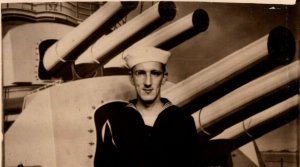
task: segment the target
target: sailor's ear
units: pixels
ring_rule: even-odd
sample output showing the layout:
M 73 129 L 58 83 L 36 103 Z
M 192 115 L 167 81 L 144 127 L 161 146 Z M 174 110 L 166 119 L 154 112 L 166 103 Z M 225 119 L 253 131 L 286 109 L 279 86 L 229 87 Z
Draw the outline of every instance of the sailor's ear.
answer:
M 166 72 L 164 72 L 162 83 L 162 85 L 164 85 L 168 78 L 168 73 Z
M 132 71 L 129 71 L 129 79 L 131 84 L 134 85 L 133 78 Z

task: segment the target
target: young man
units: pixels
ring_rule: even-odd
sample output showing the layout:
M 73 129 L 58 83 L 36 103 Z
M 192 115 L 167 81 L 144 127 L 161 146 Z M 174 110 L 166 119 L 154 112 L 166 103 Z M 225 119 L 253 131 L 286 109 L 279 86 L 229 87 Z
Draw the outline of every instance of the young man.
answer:
M 196 166 L 196 160 L 198 149 L 197 134 L 193 119 L 190 115 L 182 111 L 165 98 L 160 98 L 161 87 L 167 80 L 166 64 L 171 54 L 167 51 L 152 47 L 140 47 L 133 50 L 129 51 L 125 58 L 124 58 L 131 72 L 130 77 L 130 81 L 135 88 L 137 94 L 136 99 L 130 101 L 127 106 L 110 115 L 102 130 L 102 135 L 103 142 L 100 149 L 101 154 L 97 157 L 95 165 L 117 167 L 189 167 Z

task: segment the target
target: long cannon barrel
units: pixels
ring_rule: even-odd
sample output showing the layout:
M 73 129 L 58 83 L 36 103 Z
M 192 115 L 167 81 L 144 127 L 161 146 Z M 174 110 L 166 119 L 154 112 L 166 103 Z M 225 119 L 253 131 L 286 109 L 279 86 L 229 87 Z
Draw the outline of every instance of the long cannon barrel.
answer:
M 75 68 L 78 75 L 82 77 L 87 77 L 93 74 L 96 69 L 102 64 L 104 64 L 114 56 L 118 54 L 125 49 L 138 40 L 147 35 L 154 30 L 166 22 L 171 20 L 175 17 L 176 13 L 176 8 L 175 3 L 171 2 L 159 2 L 149 8 L 139 15 L 109 34 L 98 40 L 78 57 L 75 62 Z
M 287 84 L 299 79 L 300 68 L 299 61 L 295 61 L 295 62 L 274 71 L 255 80 L 250 82 L 231 92 L 225 96 L 205 107 L 201 110 L 194 113 L 191 115 L 194 117 L 195 123 L 199 132 L 203 132 L 207 134 L 211 134 L 207 130 L 211 125 L 215 125 L 221 122 L 225 118 L 237 113 L 241 107 L 260 98 L 265 95 L 274 91 Z
M 291 61 L 293 59 L 295 52 L 295 40 L 293 36 L 289 30 L 283 27 L 276 27 L 267 35 L 234 52 L 206 68 L 182 81 L 162 92 L 162 95 L 166 97 L 170 100 L 175 104 L 179 106 L 183 106 L 190 102 L 197 97 L 203 95 L 203 94 L 212 90 L 241 73 L 250 69 L 256 64 L 260 62 L 269 58 L 279 60 L 277 61 L 287 60 Z M 278 47 L 280 44 L 286 47 Z M 290 45 L 284 45 L 288 43 Z
M 209 19 L 208 15 L 205 11 L 201 9 L 197 9 L 197 10 L 192 13 L 191 13 L 167 26 L 151 34 L 134 44 L 129 48 L 131 48 L 139 46 L 154 46 L 163 49 L 168 50 L 187 40 L 201 32 L 205 31 L 208 27 L 209 23 Z M 120 54 L 103 66 L 106 68 L 109 67 L 123 67 L 124 65 L 122 58 L 122 54 Z
M 85 47 L 91 42 L 108 31 L 108 30 L 125 16 L 129 12 L 137 7 L 138 2 L 108 2 L 89 17 L 61 39 L 51 46 L 46 52 L 43 59 L 43 64 L 46 70 L 50 73 L 54 75 L 60 72 L 63 67 L 65 66 L 65 62 L 71 60 L 75 60 L 76 57 L 79 56 L 78 53 L 82 52 Z
M 294 96 L 287 99 L 282 102 L 275 105 L 259 113 L 254 115 L 247 119 L 235 125 L 230 127 L 212 139 L 233 139 L 246 133 L 247 135 L 248 130 L 252 129 L 268 121 L 268 122 L 277 117 L 289 111 L 294 108 L 298 108 L 299 106 L 299 95 L 294 95 Z
M 247 129 L 247 133 L 241 134 L 229 140 L 233 141 L 231 145 L 232 149 L 233 150 L 234 150 L 266 134 L 271 131 L 281 127 L 282 126 L 292 121 L 297 119 L 299 114 L 299 109 L 293 108 L 283 113 L 277 117 L 277 116 L 266 122 L 260 125 L 255 126 L 250 129 Z
M 204 158 L 203 159 L 204 164 L 209 164 L 218 162 L 222 163 L 223 161 L 231 158 L 231 152 L 252 141 L 264 135 L 269 132 L 286 124 L 294 120 L 298 117 L 299 95 L 295 95 L 263 111 L 227 129 L 223 132 L 217 136 L 208 141 L 201 141 L 201 154 L 200 158 Z
M 237 111 L 232 114 L 227 116 L 223 118 L 218 122 L 205 128 L 205 131 L 199 131 L 198 135 L 201 140 L 201 143 L 204 143 L 210 140 L 214 137 L 218 135 L 228 128 L 254 115 L 266 110 L 271 107 L 274 106 L 299 93 L 299 82 L 296 80 L 290 83 L 283 86 L 252 101 L 248 103 L 237 109 Z M 182 111 L 186 112 L 189 110 L 184 110 Z M 210 133 L 205 133 L 208 132 Z

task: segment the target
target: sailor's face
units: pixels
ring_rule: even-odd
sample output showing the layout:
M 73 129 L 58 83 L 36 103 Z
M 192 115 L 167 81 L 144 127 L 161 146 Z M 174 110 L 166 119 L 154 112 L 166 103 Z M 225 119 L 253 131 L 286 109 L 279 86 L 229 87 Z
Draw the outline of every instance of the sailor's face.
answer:
M 161 85 L 165 83 L 167 76 L 164 71 L 163 69 L 163 65 L 161 63 L 157 62 L 143 62 L 145 63 L 140 63 L 134 66 L 132 70 L 132 74 L 131 81 L 132 83 L 135 87 L 137 93 L 137 97 L 141 102 L 146 103 L 153 103 L 158 100 L 160 100 L 160 93 Z

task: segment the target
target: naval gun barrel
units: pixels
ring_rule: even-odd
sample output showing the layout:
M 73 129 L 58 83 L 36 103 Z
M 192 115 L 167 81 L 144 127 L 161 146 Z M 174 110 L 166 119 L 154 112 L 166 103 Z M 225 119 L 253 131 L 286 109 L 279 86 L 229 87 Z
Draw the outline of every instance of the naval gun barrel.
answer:
M 292 61 L 294 57 L 295 53 L 295 40 L 291 32 L 287 29 L 280 26 L 273 29 L 270 33 L 242 48 L 236 51 L 222 59 L 182 81 L 162 92 L 162 95 L 165 96 L 175 104 L 181 106 L 185 105 L 197 97 L 202 95 L 207 92 L 211 91 L 225 82 L 242 73 L 250 69 L 255 65 L 267 59 L 271 59 L 281 63 L 279 64 L 285 64 Z
M 196 126 L 199 132 L 203 132 L 209 135 L 213 134 L 204 129 L 209 129 L 209 127 L 217 124 L 222 122 L 225 118 L 233 115 L 239 113 L 240 109 L 244 106 L 252 102 L 257 100 L 265 95 L 277 90 L 283 86 L 295 81 L 299 80 L 300 72 L 300 64 L 299 60 L 280 68 L 256 79 L 238 88 L 226 95 L 210 104 L 206 106 L 200 110 L 192 114 L 194 118 Z
M 241 147 L 246 144 L 254 141 L 255 148 L 257 146 L 254 140 L 260 137 L 275 129 L 280 127 L 294 120 L 298 117 L 299 95 L 295 95 L 287 99 L 247 119 L 227 129 L 217 136 L 208 141 L 200 141 L 202 148 L 201 153 L 203 160 L 205 164 L 209 164 L 218 162 L 222 162 L 227 159 L 232 155 L 230 153 L 235 150 L 238 149 L 243 152 L 249 153 L 247 149 Z M 220 147 L 222 150 L 220 153 Z M 213 158 L 213 161 L 210 160 Z
M 226 57 L 186 79 L 170 87 L 162 92 L 162 96 L 168 98 L 172 103 L 181 107 L 189 103 L 194 99 L 215 88 L 238 74 L 250 69 L 253 65 L 269 57 L 285 63 L 289 62 L 293 59 L 295 52 L 295 42 L 293 36 L 286 28 L 280 27 L 276 27 L 269 34 Z M 266 95 L 267 94 L 275 91 L 281 87 L 294 81 L 299 79 L 299 60 L 292 63 L 246 84 L 231 92 L 203 108 L 200 113 L 199 110 L 191 115 L 194 117 L 195 123 L 199 132 L 202 131 L 207 132 L 203 129 L 222 121 L 225 118 L 235 113 L 238 113 L 239 109 L 251 102 Z M 280 47 L 282 45 L 285 47 Z
M 165 50 L 169 50 L 181 43 L 204 31 L 208 28 L 209 23 L 209 19 L 208 15 L 206 11 L 202 9 L 198 9 L 193 12 L 168 25 L 149 35 L 132 45 L 126 50 L 140 46 L 152 46 L 160 48 Z M 124 67 L 124 62 L 122 59 L 122 52 L 103 66 L 106 68 L 111 67 Z
M 82 49 L 89 43 L 105 33 L 114 25 L 122 19 L 126 15 L 132 10 L 137 7 L 138 2 L 108 2 L 95 12 L 89 17 L 61 39 L 56 42 L 49 48 L 47 50 L 43 58 L 43 64 L 46 70 L 53 75 L 57 75 L 62 69 L 65 65 L 66 61 L 75 60 L 79 53 L 83 51 Z
M 266 134 L 271 131 L 281 127 L 297 119 L 299 114 L 298 113 L 299 110 L 295 108 L 292 109 L 288 110 L 279 115 L 272 118 L 273 119 L 268 120 L 262 124 L 259 124 L 247 129 L 246 128 L 247 132 L 246 134 L 245 132 L 231 138 L 230 140 L 233 141 L 231 145 L 232 149 L 232 151 L 256 139 Z
M 142 13 L 109 34 L 98 40 L 86 50 L 76 59 L 75 64 L 75 69 L 78 75 L 82 77 L 88 77 L 92 75 L 96 69 L 100 66 L 104 64 L 114 56 L 115 56 L 135 42 L 148 34 L 166 22 L 171 20 L 175 17 L 176 13 L 176 7 L 174 2 L 159 2 L 154 5 L 146 10 Z
M 213 139 L 233 139 L 238 137 L 239 136 L 244 135 L 248 135 L 249 137 L 253 136 L 250 133 L 250 129 L 256 129 L 254 128 L 260 126 L 265 123 L 270 122 L 278 117 L 285 114 L 289 112 L 293 109 L 297 109 L 299 106 L 299 95 L 295 95 L 291 97 L 267 109 L 259 113 L 252 116 L 245 120 L 230 127 L 225 130 L 220 134 L 214 137 Z

